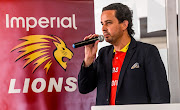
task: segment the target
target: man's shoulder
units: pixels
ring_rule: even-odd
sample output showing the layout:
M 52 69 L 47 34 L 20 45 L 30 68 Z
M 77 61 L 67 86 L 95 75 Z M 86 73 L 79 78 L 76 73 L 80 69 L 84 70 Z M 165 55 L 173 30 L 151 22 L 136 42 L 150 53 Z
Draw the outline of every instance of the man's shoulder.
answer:
M 152 55 L 156 55 L 159 54 L 159 50 L 158 49 L 155 45 L 151 44 L 138 41 L 137 40 L 136 47 L 136 52 L 139 52 L 137 53 L 148 55 L 148 56 L 154 54 Z
M 157 47 L 156 46 L 152 44 L 146 43 L 139 41 L 137 41 L 137 48 L 144 49 L 149 49 L 149 48 L 153 49 L 157 49 Z
M 109 46 L 102 47 L 99 51 L 100 52 L 109 52 L 113 50 L 113 45 L 109 45 Z
M 99 56 L 104 57 L 111 56 L 113 53 L 113 49 L 114 49 L 113 45 L 109 45 L 109 46 L 102 47 L 98 52 L 98 57 L 101 57 Z

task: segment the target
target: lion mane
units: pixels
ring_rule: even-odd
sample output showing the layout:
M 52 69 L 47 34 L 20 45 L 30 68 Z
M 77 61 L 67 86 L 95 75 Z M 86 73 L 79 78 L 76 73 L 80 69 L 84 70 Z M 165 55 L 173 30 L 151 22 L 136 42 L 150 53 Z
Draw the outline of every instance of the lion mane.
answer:
M 25 41 L 15 47 L 10 51 L 12 52 L 15 50 L 20 48 L 19 52 L 22 53 L 16 58 L 16 62 L 17 61 L 22 58 L 26 61 L 23 67 L 24 68 L 30 64 L 31 63 L 35 64 L 34 65 L 34 69 L 33 67 L 32 73 L 34 73 L 37 68 L 44 63 L 45 63 L 44 70 L 46 71 L 46 75 L 47 74 L 53 62 L 52 57 L 49 52 L 51 51 L 49 50 L 53 48 L 51 47 L 50 43 L 52 43 L 52 41 L 56 48 L 51 52 L 53 52 L 53 56 L 59 65 L 65 70 L 66 70 L 67 66 L 67 62 L 65 62 L 64 63 L 63 58 L 72 59 L 73 55 L 73 53 L 60 38 L 56 36 L 40 35 L 29 35 L 31 36 L 26 36 L 22 38 L 19 39 Z

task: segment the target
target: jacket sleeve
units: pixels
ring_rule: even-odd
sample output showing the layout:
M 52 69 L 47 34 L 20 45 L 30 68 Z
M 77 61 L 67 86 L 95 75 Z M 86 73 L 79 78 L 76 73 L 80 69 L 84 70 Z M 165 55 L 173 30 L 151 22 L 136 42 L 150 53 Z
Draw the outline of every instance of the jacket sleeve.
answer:
M 151 103 L 169 103 L 170 101 L 170 94 L 169 87 L 166 74 L 165 68 L 160 56 L 158 49 L 154 46 L 150 46 L 147 50 L 145 60 L 145 67 L 146 77 L 148 88 L 149 94 L 151 99 Z
M 84 94 L 88 93 L 92 91 L 96 88 L 97 84 L 97 73 L 96 66 L 96 62 L 94 62 L 88 67 L 84 67 L 83 64 L 84 63 L 82 63 L 80 71 L 78 77 L 78 84 L 79 92 L 83 94 Z

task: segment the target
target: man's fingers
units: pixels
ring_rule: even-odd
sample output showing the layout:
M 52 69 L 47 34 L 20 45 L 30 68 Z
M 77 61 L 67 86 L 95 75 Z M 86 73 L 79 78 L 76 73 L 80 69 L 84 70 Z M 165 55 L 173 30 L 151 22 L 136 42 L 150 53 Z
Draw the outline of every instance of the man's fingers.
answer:
M 91 39 L 95 37 L 99 37 L 98 36 L 97 34 L 91 34 L 87 36 L 84 38 L 84 40 Z
M 87 36 L 83 39 L 85 40 L 90 39 L 92 35 L 93 34 L 91 34 Z
M 94 45 L 97 46 L 99 42 L 99 40 L 97 40 Z

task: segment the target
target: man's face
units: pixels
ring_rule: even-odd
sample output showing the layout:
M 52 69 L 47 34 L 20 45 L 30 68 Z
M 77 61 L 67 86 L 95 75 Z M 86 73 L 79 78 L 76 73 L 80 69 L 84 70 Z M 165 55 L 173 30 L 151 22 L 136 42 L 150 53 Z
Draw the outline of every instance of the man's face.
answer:
M 122 24 L 121 22 L 120 24 L 118 20 L 115 16 L 115 12 L 117 11 L 113 10 L 105 10 L 107 11 L 103 11 L 101 17 L 101 21 L 103 34 L 106 41 L 112 44 L 115 44 L 117 41 L 118 40 L 120 39 L 123 33 Z

